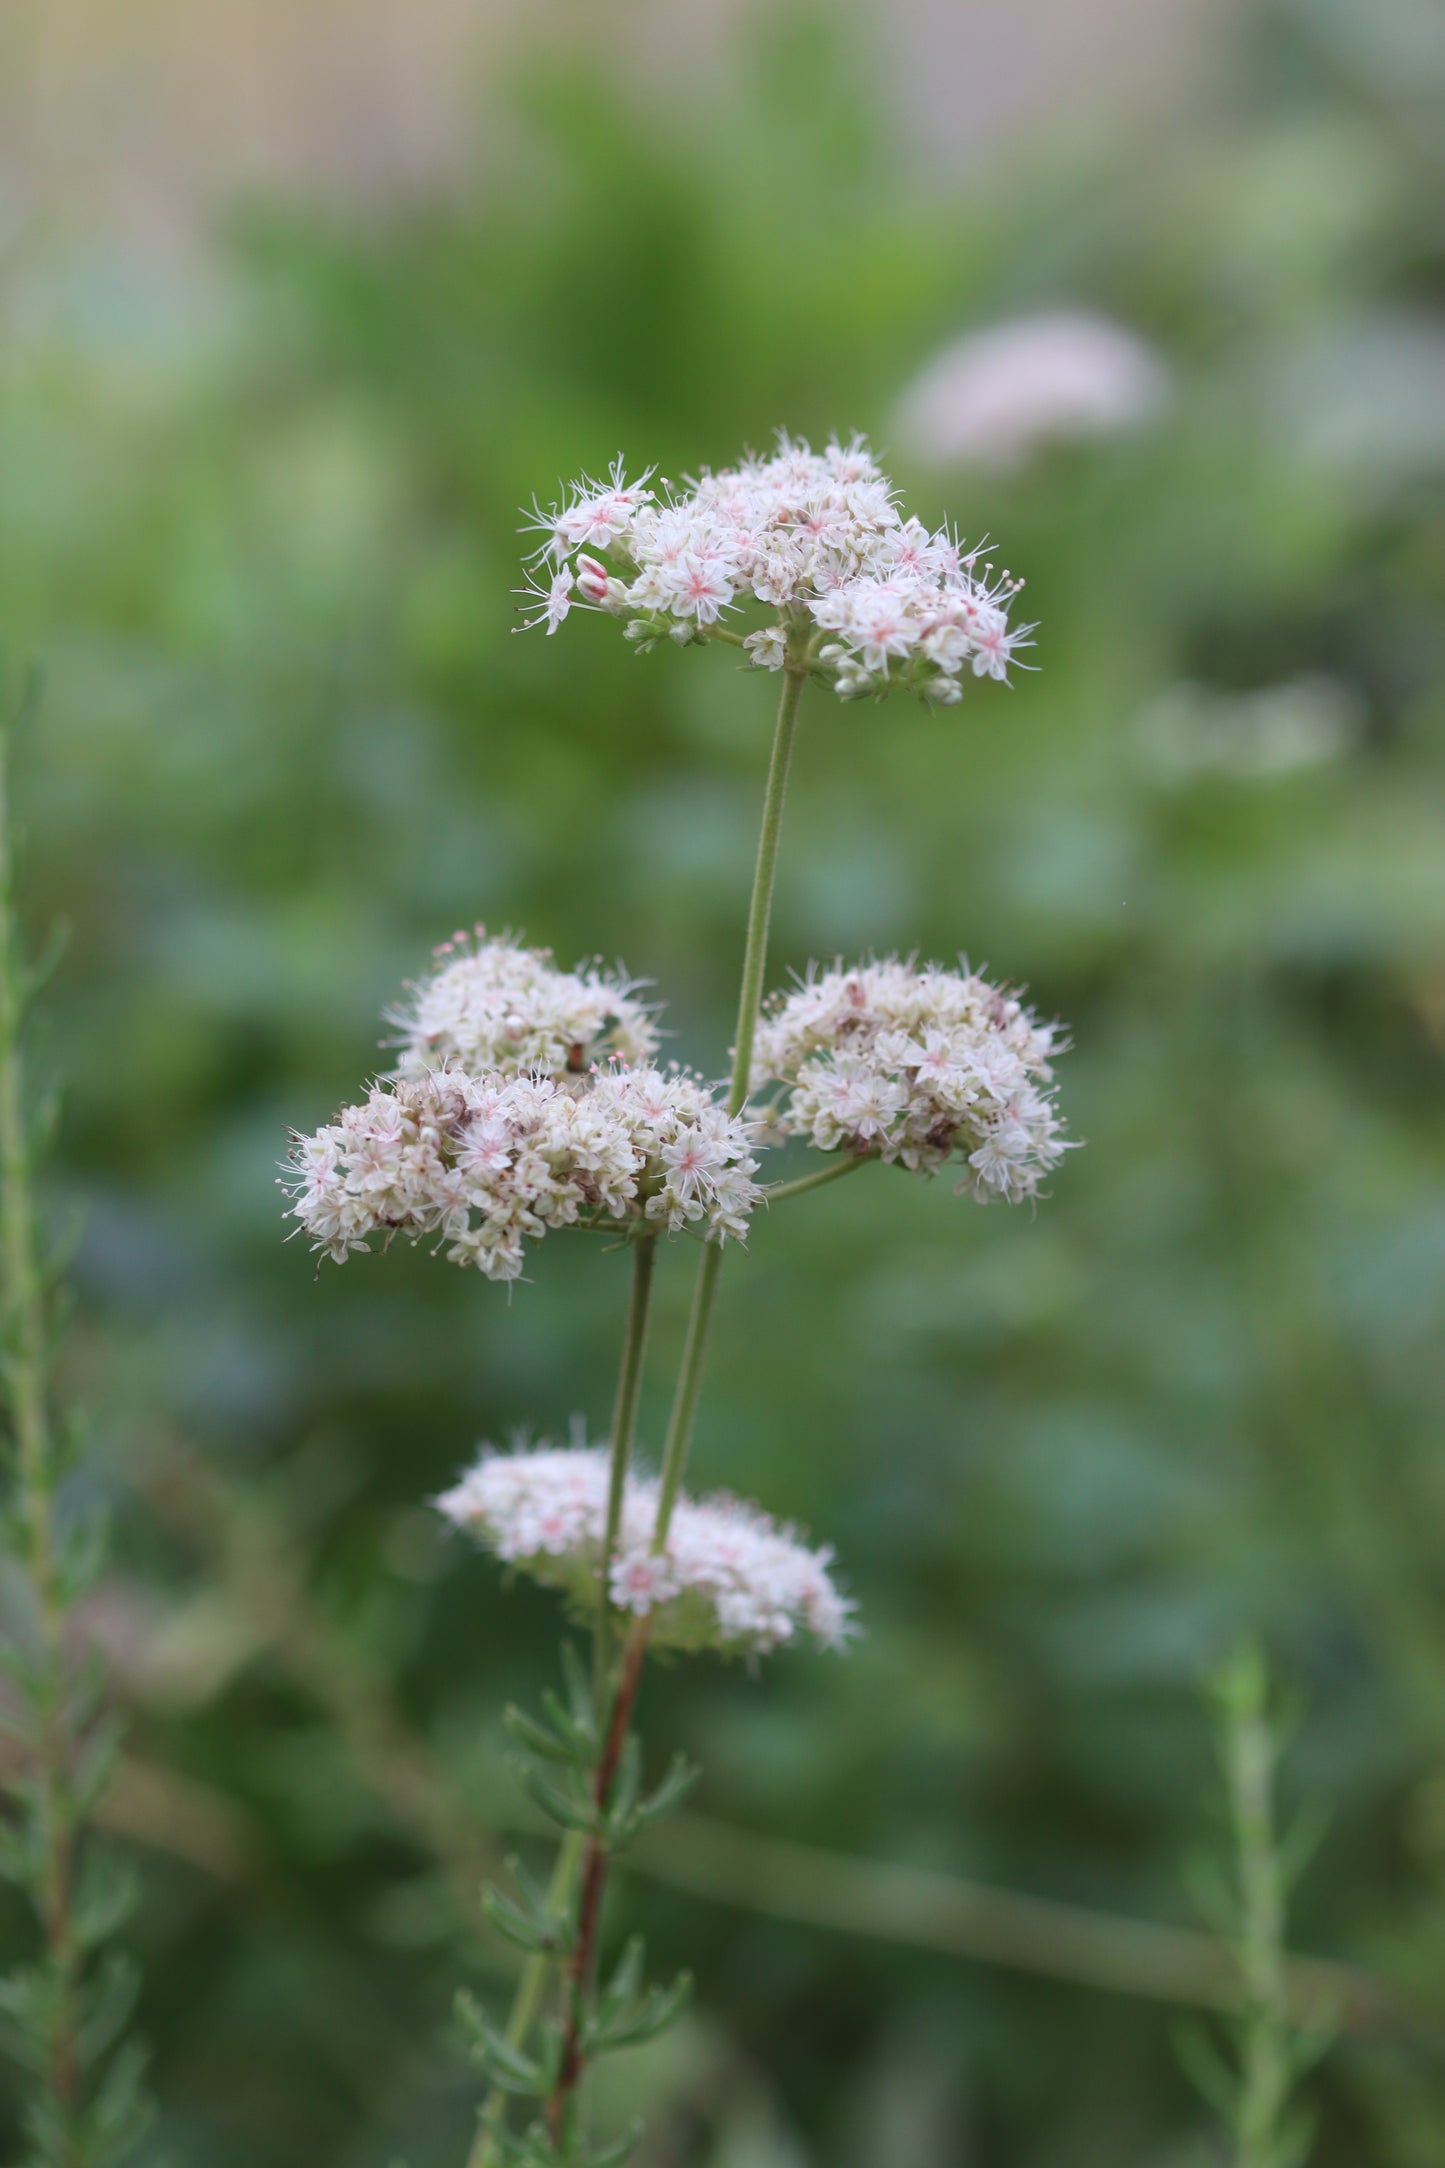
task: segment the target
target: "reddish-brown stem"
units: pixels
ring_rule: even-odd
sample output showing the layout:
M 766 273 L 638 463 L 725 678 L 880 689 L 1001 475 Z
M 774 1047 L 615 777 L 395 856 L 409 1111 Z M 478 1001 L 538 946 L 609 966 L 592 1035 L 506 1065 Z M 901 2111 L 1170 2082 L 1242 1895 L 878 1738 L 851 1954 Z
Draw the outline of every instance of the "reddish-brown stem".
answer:
M 598 1936 L 609 1861 L 609 1847 L 599 1828 L 589 1837 L 583 1861 L 579 1900 L 577 1943 L 568 1967 L 568 2012 L 557 2081 L 548 2108 L 548 2126 L 554 2145 L 561 2145 L 568 2106 L 583 2072 L 582 2024 L 595 1970 Z M 594 1777 L 593 1800 L 600 1820 L 609 1799 L 630 1730 L 650 1634 L 646 1617 L 637 1620 L 625 1644 L 608 1730 Z

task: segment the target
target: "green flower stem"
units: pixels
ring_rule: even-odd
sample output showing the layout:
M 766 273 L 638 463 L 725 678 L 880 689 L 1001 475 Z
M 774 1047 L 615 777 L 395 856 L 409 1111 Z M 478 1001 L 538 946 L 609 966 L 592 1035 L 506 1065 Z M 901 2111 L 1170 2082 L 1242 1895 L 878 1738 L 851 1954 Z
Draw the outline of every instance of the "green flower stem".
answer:
M 772 901 L 785 802 L 804 673 L 791 661 L 785 671 L 770 761 L 748 922 L 728 1106 L 731 1115 L 740 1112 L 747 1098 L 759 1006 L 763 990 Z M 664 1549 L 688 1453 L 704 1371 L 722 1256 L 721 1246 L 709 1243 L 700 1263 L 672 1411 L 664 1447 L 659 1500 L 653 1542 L 654 1552 Z
M 784 810 L 800 700 L 806 674 L 790 643 L 770 760 L 748 922 L 728 1110 L 731 1115 L 739 1113 L 748 1095 L 752 1051 L 763 988 L 772 902 Z
M 538 2015 L 552 1961 L 543 1954 L 531 1955 L 524 1964 L 505 2031 L 505 2037 L 510 2047 L 523 2048 Z M 497 2158 L 497 2135 L 506 2114 L 507 2094 L 496 2086 L 487 2096 L 480 2112 L 476 2138 L 466 2168 L 493 2168 Z M 583 1838 L 580 1832 L 570 1832 L 562 1842 L 548 1891 L 548 1909 L 560 1914 L 570 1907 L 574 1885 L 583 1854 Z
M 1268 1687 L 1263 1663 L 1256 1652 L 1246 1651 L 1237 1659 L 1227 1681 L 1230 1721 L 1224 1738 L 1229 1796 L 1237 1851 L 1240 1907 L 1239 1959 L 1243 1990 L 1242 2067 L 1235 2128 L 1236 2168 L 1274 2168 L 1284 2157 L 1283 2129 L 1293 2081 L 1285 1944 L 1284 1888 L 1274 1821 L 1273 1796 L 1277 1745 L 1267 1706 Z
M 610 1442 L 610 1472 L 606 1522 L 598 1578 L 598 1596 L 594 1640 L 594 1692 L 599 1713 L 605 1704 L 611 1641 L 610 1576 L 622 1520 L 626 1481 L 636 1423 L 647 1336 L 658 1237 L 644 1235 L 633 1245 L 633 1276 L 623 1352 L 617 1383 Z
M 9 732 L 0 727 L 0 1288 L 6 1357 L 5 1381 L 15 1455 L 19 1513 L 39 1641 L 39 1718 L 34 1777 L 40 1845 L 38 1904 L 54 1984 L 43 2074 L 55 2122 L 58 2168 L 81 2161 L 81 2076 L 77 2033 L 80 1956 L 73 1921 L 74 1816 L 69 1784 L 65 1729 L 64 1600 L 57 1569 L 54 1513 L 55 1455 L 46 1395 L 47 1343 L 44 1285 L 31 1193 L 32 1159 L 26 1119 L 20 1037 L 26 998 L 15 911 L 12 826 L 9 802 Z
M 729 1114 L 738 1115 L 747 1099 L 758 1013 L 763 990 L 771 912 L 786 795 L 801 695 L 808 671 L 795 637 L 791 635 L 770 759 L 747 928 L 728 1104 Z M 655 1554 L 664 1548 L 683 1475 L 702 1384 L 722 1256 L 721 1245 L 709 1242 L 700 1263 L 663 1455 L 660 1492 L 652 1544 Z M 570 2129 L 574 2097 L 584 2068 L 580 2031 L 595 1961 L 609 1853 L 602 1836 L 589 1837 L 582 1867 L 577 1944 L 570 1968 L 571 1993 L 559 2077 L 546 2113 L 553 2144 L 561 2147 Z M 637 1619 L 625 1645 L 607 1736 L 595 1775 L 594 1799 L 599 1811 L 605 1809 L 630 1728 L 650 1634 L 646 1617 Z
M 863 1166 L 872 1162 L 876 1155 L 847 1151 L 821 1170 L 796 1179 L 768 1186 L 763 1193 L 766 1201 L 771 1204 L 804 1194 L 833 1182 Z

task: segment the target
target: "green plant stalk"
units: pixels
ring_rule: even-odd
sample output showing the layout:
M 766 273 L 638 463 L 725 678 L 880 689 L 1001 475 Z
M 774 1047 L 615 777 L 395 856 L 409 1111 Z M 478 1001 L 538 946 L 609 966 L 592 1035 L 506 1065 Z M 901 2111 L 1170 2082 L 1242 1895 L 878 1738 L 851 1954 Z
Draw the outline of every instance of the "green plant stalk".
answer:
M 733 1116 L 740 1112 L 748 1095 L 752 1053 L 763 990 L 772 904 L 785 804 L 800 701 L 806 674 L 790 645 L 771 752 L 748 921 L 728 1109 Z
M 1240 1906 L 1239 1960 L 1243 1976 L 1242 2068 L 1236 2118 L 1236 2168 L 1277 2168 L 1282 2122 L 1292 2085 L 1288 1985 L 1285 1962 L 1284 1898 L 1272 1804 L 1276 1748 L 1261 1692 L 1240 1697 L 1226 1738 L 1229 1792 L 1238 1858 Z
M 538 1953 L 529 1957 L 524 1964 L 505 2030 L 508 2045 L 520 2049 L 525 2045 L 538 2015 L 553 1960 Z M 476 2137 L 466 2168 L 496 2168 L 498 2133 L 506 2113 L 508 2095 L 496 2086 L 487 2095 L 480 2112 Z M 581 1832 L 569 1832 L 562 1842 L 548 1889 L 549 1908 L 559 1913 L 570 1905 L 574 1883 L 584 1850 Z
M 754 1042 L 765 977 L 769 929 L 787 788 L 806 667 L 794 636 L 790 636 L 766 785 L 745 944 L 727 1112 L 740 1114 L 748 1096 Z M 664 1550 L 682 1479 L 701 1391 L 722 1257 L 721 1245 L 708 1242 L 700 1263 L 665 1443 L 652 1547 L 655 1554 Z M 547 2121 L 554 2146 L 563 2146 L 571 2128 L 574 2095 L 583 2073 L 581 2031 L 595 1962 L 609 1854 L 602 1835 L 589 1836 L 582 1865 L 576 1950 L 570 1966 L 571 1991 L 558 2081 L 548 2104 Z M 594 1801 L 600 1813 L 605 1809 L 630 1728 L 649 1638 L 648 1620 L 637 1619 L 625 1644 L 607 1735 L 594 1780 Z
M 594 1692 L 599 1713 L 605 1707 L 611 1635 L 610 1570 L 619 1534 L 643 1373 L 658 1237 L 645 1235 L 634 1242 L 631 1290 L 611 1426 L 608 1506 L 598 1580 L 598 1598 L 594 1629 Z M 552 1960 L 539 1953 L 528 1958 L 522 1970 L 504 2034 L 510 2046 L 523 2047 L 538 2016 Z M 496 2156 L 497 2136 L 506 2112 L 506 2094 L 494 2087 L 485 2098 L 467 2168 L 491 2168 Z M 581 1832 L 571 1832 L 562 1842 L 549 1889 L 549 1907 L 558 1913 L 569 1906 L 584 1848 Z
M 873 1162 L 876 1154 L 849 1151 L 841 1154 L 821 1170 L 792 1180 L 771 1185 L 764 1190 L 765 1201 L 770 1204 L 791 1199 L 827 1185 Z
M 35 1778 L 41 1857 L 38 1903 L 55 1988 L 43 2080 L 53 2105 L 61 2168 L 81 2162 L 81 2072 L 78 2036 L 79 1951 L 73 1920 L 74 1819 L 65 1740 L 64 1600 L 57 1569 L 54 1512 L 55 1457 L 47 1401 L 47 1325 L 31 1189 L 32 1161 L 25 1111 L 21 1030 L 26 1002 L 15 906 L 8 730 L 0 729 L 0 1288 L 8 1353 L 7 1386 L 21 1524 L 34 1605 L 41 1678 Z
M 764 983 L 771 912 L 786 796 L 802 689 L 807 678 L 799 662 L 791 658 L 785 670 L 770 759 L 748 921 L 728 1103 L 729 1114 L 739 1114 L 748 1096 L 754 1040 Z M 690 1445 L 705 1365 L 722 1256 L 721 1246 L 709 1243 L 700 1264 L 664 1451 L 653 1550 L 659 1553 L 665 1545 Z
M 598 1578 L 597 1610 L 594 1633 L 594 1694 L 599 1715 L 605 1704 L 611 1644 L 611 1614 L 610 1577 L 622 1521 L 626 1481 L 635 1429 L 644 1363 L 658 1237 L 645 1235 L 634 1242 L 632 1283 L 622 1357 L 618 1375 L 610 1439 L 610 1471 L 606 1521 Z

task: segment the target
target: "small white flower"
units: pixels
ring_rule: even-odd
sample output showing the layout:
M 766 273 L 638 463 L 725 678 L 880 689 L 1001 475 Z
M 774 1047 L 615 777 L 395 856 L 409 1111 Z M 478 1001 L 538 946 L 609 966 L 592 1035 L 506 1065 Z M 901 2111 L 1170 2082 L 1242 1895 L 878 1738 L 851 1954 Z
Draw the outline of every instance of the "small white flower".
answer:
M 775 1000 L 759 1023 L 754 1052 L 753 1089 L 775 1080 L 789 1089 L 773 1120 L 784 1133 L 808 1138 L 818 1149 L 872 1155 L 928 1175 L 952 1160 L 961 1166 L 960 1188 L 978 1197 L 1029 1198 L 1068 1148 L 1050 1090 L 1057 1027 L 1039 1024 L 1016 997 L 969 972 L 889 958 L 856 966 L 813 971 L 791 996 Z
M 782 670 L 786 659 L 786 638 L 780 626 L 767 626 L 749 635 L 743 644 L 753 667 L 770 671 Z
M 538 605 L 532 616 L 522 621 L 526 630 L 545 623 L 549 637 L 557 630 L 568 614 L 572 605 L 572 592 L 575 582 L 571 568 L 563 564 L 545 587 L 533 580 L 522 592 L 529 602 Z
M 831 1552 L 811 1548 L 756 1508 L 726 1496 L 677 1500 L 664 1549 L 652 1550 L 660 1486 L 654 1478 L 631 1470 L 627 1477 L 618 1547 L 611 1563 L 609 1591 L 616 1608 L 649 1618 L 654 1646 L 750 1655 L 766 1653 L 804 1632 L 826 1647 L 841 1648 L 851 1631 L 851 1607 L 831 1579 Z M 590 1613 L 596 1599 L 606 1521 L 610 1461 L 604 1448 L 539 1446 L 505 1454 L 486 1449 L 476 1464 L 436 1504 L 446 1517 L 502 1560 L 563 1593 Z

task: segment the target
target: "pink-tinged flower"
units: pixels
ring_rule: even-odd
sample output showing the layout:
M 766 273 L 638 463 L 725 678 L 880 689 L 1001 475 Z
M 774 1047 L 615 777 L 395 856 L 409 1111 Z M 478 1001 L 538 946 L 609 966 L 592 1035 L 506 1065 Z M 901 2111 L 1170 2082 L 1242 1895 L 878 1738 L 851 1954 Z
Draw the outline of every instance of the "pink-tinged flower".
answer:
M 576 568 L 578 594 L 585 601 L 596 607 L 604 606 L 607 602 L 612 581 L 607 569 L 596 559 L 584 553 L 578 556 Z
M 554 1229 L 595 1221 L 626 1221 L 637 1231 L 677 1232 L 694 1225 L 710 1240 L 743 1239 L 759 1195 L 750 1120 L 728 1115 L 708 1086 L 681 1070 L 611 1067 L 562 1080 L 534 1073 L 472 1078 L 456 1067 L 399 1076 L 338 1116 L 316 1138 L 298 1139 L 283 1184 L 292 1194 L 290 1213 L 318 1248 L 339 1262 L 375 1237 L 436 1238 L 450 1261 L 475 1267 L 492 1280 L 520 1275 L 526 1242 Z
M 951 1161 L 961 1168 L 959 1188 L 977 1196 L 1031 1197 L 1068 1148 L 1050 1089 L 1058 1027 L 1039 1023 L 1016 996 L 969 972 L 889 958 L 852 967 L 812 971 L 790 996 L 773 1001 L 760 1021 L 754 1049 L 753 1089 L 779 1081 L 788 1093 L 771 1118 L 784 1133 L 807 1139 L 821 1150 L 869 1155 L 930 1175 Z
M 753 1656 L 806 1635 L 829 1649 L 843 1646 L 852 1630 L 851 1607 L 832 1579 L 830 1551 L 808 1547 L 794 1531 L 775 1523 L 758 1509 L 730 1497 L 677 1498 L 664 1547 L 653 1548 L 660 1485 L 634 1469 L 627 1475 L 618 1544 L 610 1566 L 609 1593 L 617 1609 L 649 1618 L 653 1645 Z M 610 1456 L 602 1448 L 539 1446 L 503 1453 L 485 1449 L 479 1461 L 436 1504 L 445 1517 L 502 1560 L 563 1593 L 590 1617 L 596 1602 L 607 1513 Z
M 615 467 L 610 488 L 584 478 L 566 502 L 533 520 L 546 538 L 538 555 L 573 572 L 574 584 L 554 601 L 534 581 L 527 594 L 536 606 L 525 624 L 548 623 L 574 599 L 620 617 L 628 640 L 644 653 L 665 638 L 687 646 L 720 636 L 723 614 L 753 602 L 775 614 L 741 640 L 753 667 L 784 668 L 791 635 L 802 667 L 845 699 L 905 688 L 928 702 L 955 705 L 968 676 L 1004 677 L 1022 634 L 1007 629 L 1007 611 L 1020 582 L 978 567 L 978 551 L 965 552 L 949 528 L 932 533 L 900 512 L 893 489 L 862 440 L 828 444 L 821 454 L 784 436 L 771 459 L 747 458 L 735 468 L 703 473 L 678 491 L 628 487 Z M 810 626 L 837 637 L 808 645 Z
M 546 1074 L 579 1089 L 592 1066 L 616 1057 L 630 1063 L 647 1063 L 657 1054 L 658 1036 L 649 1005 L 639 998 L 640 986 L 621 971 L 589 963 L 570 971 L 559 968 L 549 950 L 524 948 L 513 935 L 489 935 L 479 926 L 473 935 L 459 934 L 439 948 L 431 975 L 409 988 L 410 1001 L 386 1017 L 397 1030 L 398 1072 L 417 1076 L 452 1064 L 475 1078 L 520 1073 Z

